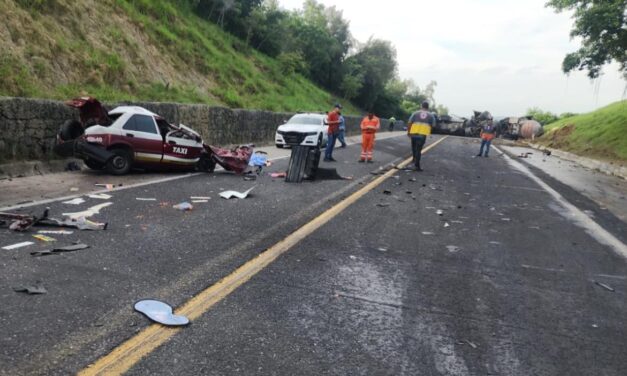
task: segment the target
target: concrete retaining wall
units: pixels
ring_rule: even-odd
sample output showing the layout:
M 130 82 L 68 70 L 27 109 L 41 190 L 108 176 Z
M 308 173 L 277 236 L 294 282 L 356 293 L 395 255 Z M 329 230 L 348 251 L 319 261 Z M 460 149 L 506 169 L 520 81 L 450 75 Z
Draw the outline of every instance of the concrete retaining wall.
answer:
M 266 111 L 234 109 L 196 104 L 152 103 L 133 103 L 126 102 L 115 104 L 105 104 L 110 109 L 121 104 L 142 106 L 162 116 L 172 123 L 182 123 L 198 131 L 207 143 L 220 146 L 224 146 L 247 143 L 264 144 L 272 144 L 277 126 L 291 117 L 293 113 L 277 113 Z M 0 98 L 0 163 L 30 160 L 49 160 L 57 158 L 52 151 L 60 125 L 67 119 L 78 118 L 78 112 L 58 101 L 17 98 Z M 346 117 L 348 135 L 357 134 L 359 130 L 360 117 Z M 387 121 L 382 121 L 382 128 L 387 127 Z

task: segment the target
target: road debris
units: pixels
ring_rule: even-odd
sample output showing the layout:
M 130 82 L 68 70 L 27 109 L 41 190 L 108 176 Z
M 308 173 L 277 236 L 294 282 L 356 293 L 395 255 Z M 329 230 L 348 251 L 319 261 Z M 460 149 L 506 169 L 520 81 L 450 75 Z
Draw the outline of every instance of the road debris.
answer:
M 245 199 L 254 188 L 255 187 L 253 187 L 248 190 L 244 192 L 240 192 L 229 190 L 231 191 L 226 191 L 219 193 L 220 197 L 227 199 L 234 197 L 241 199 Z
M 428 235 L 426 236 L 433 235 L 435 234 L 433 232 L 424 231 L 423 230 L 422 235 Z
M 386 195 L 390 195 L 393 193 L 389 190 L 383 190 L 383 191 L 382 193 Z
M 171 306 L 163 302 L 155 300 L 139 300 L 134 306 L 135 310 L 143 314 L 152 321 L 168 326 L 184 326 L 189 324 L 189 319 L 185 316 L 173 314 L 173 311 Z
M 193 200 L 211 200 L 211 197 L 199 196 L 191 196 L 190 199 Z
M 413 177 L 409 179 L 409 182 L 415 182 L 418 180 L 414 177 Z
M 12 288 L 16 292 L 22 292 L 31 295 L 47 294 L 47 291 L 40 281 L 37 281 L 35 284 L 31 285 L 26 285 Z
M 208 200 L 192 200 L 192 203 L 207 203 L 210 201 Z
M 91 194 L 87 196 L 90 198 L 106 200 L 111 199 L 112 197 L 111 195 L 102 193 L 103 194 Z
M 107 230 L 108 223 L 103 223 L 91 221 L 84 217 L 74 218 L 70 218 L 61 220 L 53 218 L 47 218 L 47 217 L 35 223 L 38 226 L 65 227 L 75 228 L 81 230 Z
M 444 227 L 446 228 L 450 227 L 450 224 L 447 222 L 445 222 Z
M 86 202 L 84 199 L 80 198 L 76 198 L 71 200 L 63 202 L 61 203 L 65 204 L 74 205 L 78 205 Z
M 114 186 L 113 184 L 108 184 L 96 183 L 95 186 L 102 187 L 108 190 L 109 191 L 113 190 Z
M 11 213 L 4 213 L 0 212 L 0 225 L 6 225 L 7 222 L 9 222 L 9 229 L 13 231 L 26 231 L 37 222 L 37 218 L 31 215 Z
M 38 234 L 57 235 L 70 235 L 74 233 L 73 231 L 61 230 L 40 230 L 39 229 Z
M 256 175 L 245 175 L 243 178 L 244 181 L 256 181 L 257 177 Z
M 190 211 L 193 209 L 193 205 L 191 203 L 187 202 L 183 202 L 175 205 L 173 205 L 173 208 L 178 210 L 185 211 Z
M 451 253 L 455 253 L 459 251 L 460 251 L 460 247 L 452 245 L 447 245 L 446 247 L 449 252 Z
M 92 207 L 86 210 L 81 212 L 69 213 L 64 213 L 61 215 L 69 217 L 71 219 L 88 218 L 96 214 L 99 214 L 100 210 L 113 204 L 112 202 L 107 202 L 105 203 L 99 204 Z
M 477 349 L 478 346 L 472 342 L 468 340 L 465 340 L 464 342 L 471 346 L 473 349 Z
M 39 234 L 37 235 L 33 235 L 33 238 L 46 242 L 52 242 L 56 241 L 56 239 L 45 235 Z
M 600 286 L 609 291 L 614 292 L 615 292 L 615 289 L 608 285 L 604 283 L 596 281 L 593 282 L 599 286 Z
M 25 242 L 18 243 L 11 245 L 2 247 L 2 249 L 7 250 L 11 250 L 20 248 L 32 245 L 35 243 L 29 241 L 25 241 Z
M 79 188 L 75 187 L 71 187 L 70 190 L 71 192 L 75 192 L 79 191 Z
M 391 205 L 388 203 L 377 203 L 376 206 L 381 207 L 387 207 Z
M 507 222 L 511 221 L 511 219 L 509 218 L 501 218 L 501 220 Z
M 437 216 L 438 215 L 441 216 L 443 215 L 443 211 L 439 209 L 436 211 Z
M 356 260 L 357 258 L 357 257 L 353 255 L 349 255 L 349 258 L 352 260 Z
M 78 242 L 68 246 L 56 247 L 48 250 L 34 251 L 29 254 L 35 257 L 53 255 L 66 252 L 72 252 L 84 249 L 89 248 L 89 245 L 83 244 Z
M 377 248 L 378 251 L 383 252 L 387 252 L 388 250 L 389 249 L 382 247 Z
M 155 198 L 145 198 L 137 197 L 136 200 L 139 201 L 157 201 L 157 199 Z
M 269 175 L 273 178 L 285 178 L 287 175 L 287 173 L 285 172 L 274 172 Z

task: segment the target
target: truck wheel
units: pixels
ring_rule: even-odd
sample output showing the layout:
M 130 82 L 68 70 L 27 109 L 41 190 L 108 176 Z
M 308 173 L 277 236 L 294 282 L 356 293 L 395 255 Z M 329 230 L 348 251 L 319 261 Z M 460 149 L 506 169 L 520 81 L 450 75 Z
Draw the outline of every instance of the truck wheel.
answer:
M 85 132 L 80 122 L 76 120 L 68 120 L 63 123 L 60 129 L 59 136 L 62 141 L 68 141 L 73 140 L 81 136 Z
M 131 152 L 125 149 L 115 148 L 110 150 L 114 155 L 107 163 L 107 170 L 110 174 L 115 175 L 123 175 L 127 173 L 131 170 L 132 164 L 132 156 Z
M 305 170 L 307 159 L 309 152 L 309 147 L 303 146 L 294 146 L 292 149 L 291 155 L 288 166 L 287 175 L 285 181 L 288 182 L 300 183 L 303 179 L 305 174 Z
M 197 161 L 196 169 L 201 172 L 211 173 L 215 171 L 216 164 L 215 160 L 207 155 L 201 155 L 201 156 L 198 162 Z
M 90 159 L 85 159 L 84 162 L 87 167 L 93 170 L 100 170 L 104 169 L 105 165 L 101 163 L 94 161 Z

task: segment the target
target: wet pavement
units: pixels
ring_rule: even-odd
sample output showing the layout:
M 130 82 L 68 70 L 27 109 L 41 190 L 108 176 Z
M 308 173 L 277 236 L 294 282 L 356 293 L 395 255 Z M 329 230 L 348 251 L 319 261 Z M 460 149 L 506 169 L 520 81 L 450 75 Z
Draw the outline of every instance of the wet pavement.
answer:
M 544 172 L 550 176 L 566 184 L 592 200 L 598 202 L 601 206 L 601 210 L 608 210 L 623 221 L 627 221 L 627 181 L 619 177 L 607 175 L 601 172 L 585 168 L 573 162 L 565 160 L 555 156 L 545 155 L 541 151 L 530 148 L 511 146 L 503 146 L 503 150 L 524 162 Z M 527 158 L 520 158 L 519 156 L 528 153 Z
M 478 146 L 475 140 L 449 137 L 424 155 L 424 173 L 399 171 L 326 223 L 131 368 L 129 375 L 209 374 L 292 374 L 557 375 L 622 375 L 625 368 L 627 264 L 624 258 L 566 217 L 553 197 L 496 153 L 489 158 L 472 158 Z M 373 180 L 372 171 L 405 158 L 409 151 L 405 137 L 378 141 L 375 150 L 376 164 L 357 164 L 358 146 L 336 151 L 338 162 L 321 164 L 355 179 L 289 184 L 266 175 L 251 183 L 226 173 L 188 177 L 182 180 L 113 192 L 112 205 L 93 218 L 111 223 L 107 231 L 54 236 L 65 243 L 79 239 L 93 248 L 66 254 L 34 258 L 27 253 L 47 246 L 40 242 L 30 247 L 0 253 L 0 365 L 0 374 L 69 374 L 83 369 L 150 325 L 147 319 L 131 309 L 136 300 L 157 297 L 176 308 Z M 627 242 L 627 224 L 565 183 L 541 175 L 553 188 L 581 209 L 601 213 L 594 219 L 620 241 Z M 11 286 L 41 280 L 49 293 L 31 297 L 11 291 Z M 192 196 L 211 196 L 209 203 L 197 204 L 192 212 L 178 212 L 170 206 Z M 251 198 L 225 201 L 217 196 L 221 190 L 244 190 L 254 186 Z M 0 246 L 32 239 L 30 234 L 1 233 Z M 49 204 L 53 212 L 79 211 L 98 203 L 94 200 L 77 207 L 56 203 Z M 267 172 L 284 170 L 287 160 L 280 160 Z M 137 201 L 136 197 L 154 198 L 158 201 Z

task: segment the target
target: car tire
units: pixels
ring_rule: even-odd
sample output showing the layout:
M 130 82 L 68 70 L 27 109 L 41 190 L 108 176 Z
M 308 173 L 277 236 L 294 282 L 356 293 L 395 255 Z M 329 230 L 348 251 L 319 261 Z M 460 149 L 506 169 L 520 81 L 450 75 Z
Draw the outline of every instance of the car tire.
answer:
M 285 181 L 287 182 L 300 183 L 304 178 L 307 159 L 309 152 L 310 147 L 302 146 L 293 146 L 292 149 L 291 155 L 288 166 L 287 175 Z
M 129 150 L 120 148 L 115 148 L 110 150 L 114 155 L 107 163 L 106 167 L 108 172 L 113 175 L 122 175 L 126 174 L 131 170 L 133 161 L 132 154 Z
M 214 159 L 207 155 L 201 155 L 201 156 L 198 162 L 197 161 L 196 169 L 201 172 L 211 173 L 214 172 L 216 166 L 216 162 Z
M 101 170 L 105 168 L 105 164 L 100 163 L 96 161 L 94 161 L 90 159 L 86 159 L 85 158 L 84 163 L 89 169 L 96 170 Z
M 275 144 L 276 147 L 280 149 L 283 149 L 284 147 L 284 145 L 280 144 Z
M 59 138 L 63 141 L 68 141 L 73 140 L 81 136 L 85 132 L 80 122 L 76 120 L 67 120 L 61 126 L 59 134 Z

